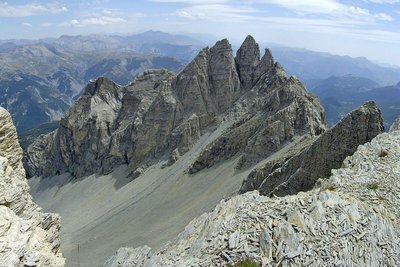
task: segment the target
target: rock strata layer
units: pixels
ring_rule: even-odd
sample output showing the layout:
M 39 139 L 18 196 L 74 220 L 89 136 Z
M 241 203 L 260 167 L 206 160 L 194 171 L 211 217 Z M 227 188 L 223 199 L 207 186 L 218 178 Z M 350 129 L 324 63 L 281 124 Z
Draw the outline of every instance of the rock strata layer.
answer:
M 106 262 L 104 266 L 233 266 L 244 259 L 249 259 L 266 266 L 397 266 L 400 255 L 400 235 L 399 222 L 400 186 L 397 180 L 400 169 L 400 130 L 379 135 L 370 142 L 358 148 L 354 155 L 346 158 L 341 169 L 335 170 L 329 180 L 320 180 L 319 186 L 310 191 L 283 197 L 272 197 L 262 196 L 256 191 L 250 192 L 224 200 L 210 214 L 204 214 L 187 225 L 185 230 L 159 250 L 153 252 L 148 246 L 137 248 L 122 248 Z
M 42 212 L 40 208 L 33 202 L 29 192 L 29 187 L 26 180 L 22 162 L 22 150 L 19 145 L 16 130 L 13 124 L 9 113 L 4 109 L 0 107 L 0 266 L 64 266 L 64 259 L 59 249 L 60 245 L 59 233 L 60 229 L 60 217 L 56 214 Z
M 383 120 L 379 109 L 374 102 L 368 102 L 359 108 L 353 111 L 344 118 L 335 126 L 321 135 L 307 147 L 303 149 L 300 153 L 293 155 L 287 159 L 282 157 L 272 162 L 268 162 L 265 166 L 255 169 L 244 182 L 241 189 L 241 192 L 257 189 L 263 194 L 273 194 L 279 196 L 290 194 L 295 194 L 300 191 L 306 191 L 311 189 L 319 178 L 326 178 L 330 176 L 331 170 L 341 167 L 343 160 L 348 156 L 353 154 L 356 150 L 358 146 L 370 141 L 376 136 L 383 132 Z
M 69 172 L 76 176 L 88 175 L 96 172 L 108 173 L 120 164 L 129 164 L 132 173 L 138 173 L 136 169 L 144 169 L 154 160 L 171 158 L 174 154 L 183 155 L 205 133 L 214 131 L 224 122 L 232 126 L 204 151 L 189 171 L 192 173 L 211 166 L 226 158 L 243 156 L 237 168 L 245 168 L 253 165 L 267 156 L 279 150 L 298 136 L 307 135 L 318 135 L 325 131 L 325 117 L 323 109 L 316 97 L 309 93 L 296 77 L 288 77 L 279 63 L 274 62 L 270 51 L 266 50 L 265 54 L 261 59 L 258 45 L 252 37 L 248 36 L 234 58 L 230 43 L 225 39 L 218 41 L 212 48 L 204 48 L 190 64 L 178 75 L 166 70 L 149 70 L 140 75 L 128 86 L 122 87 L 104 78 L 100 78 L 88 84 L 81 97 L 61 121 L 60 126 L 55 132 L 40 138 L 29 147 L 25 163 L 29 176 L 52 176 L 58 173 Z

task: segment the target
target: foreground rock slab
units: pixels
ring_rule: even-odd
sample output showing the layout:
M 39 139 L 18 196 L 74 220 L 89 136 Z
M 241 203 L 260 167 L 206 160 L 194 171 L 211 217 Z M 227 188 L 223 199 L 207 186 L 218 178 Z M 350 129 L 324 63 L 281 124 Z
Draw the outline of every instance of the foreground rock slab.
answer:
M 9 113 L 4 109 L 0 107 L 0 266 L 64 266 L 64 259 L 59 249 L 60 245 L 59 233 L 60 229 L 60 217 L 56 214 L 42 212 L 40 208 L 33 202 L 29 193 L 29 189 L 22 163 L 22 150 L 19 145 L 16 130 L 13 124 Z
M 158 251 L 152 251 L 147 247 L 135 248 L 122 248 L 106 262 L 105 266 L 224 266 L 228 264 L 234 264 L 244 258 L 250 258 L 267 266 L 397 266 L 400 255 L 400 236 L 399 225 L 400 185 L 397 180 L 400 169 L 400 131 L 380 134 L 370 142 L 358 148 L 354 155 L 345 159 L 343 168 L 334 171 L 329 180 L 320 180 L 319 186 L 310 191 L 282 197 L 272 197 L 262 196 L 256 191 L 250 192 L 224 200 L 210 214 L 204 214 L 187 225 L 184 231 Z

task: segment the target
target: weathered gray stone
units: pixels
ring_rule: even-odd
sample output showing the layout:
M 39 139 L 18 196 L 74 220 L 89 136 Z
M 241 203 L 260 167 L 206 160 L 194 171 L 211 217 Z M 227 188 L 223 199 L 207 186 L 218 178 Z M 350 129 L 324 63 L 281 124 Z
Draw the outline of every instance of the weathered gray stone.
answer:
M 39 207 L 34 203 L 29 193 L 29 187 L 26 180 L 22 162 L 22 150 L 19 145 L 16 130 L 13 124 L 9 113 L 4 109 L 0 107 L 0 266 L 64 266 L 64 259 L 59 249 L 60 245 L 59 233 L 60 229 L 60 217 L 56 214 L 43 213 Z
M 236 122 L 202 153 L 190 169 L 189 172 L 194 173 L 206 168 L 208 168 L 221 161 L 232 157 L 242 155 L 242 157 L 238 165 L 239 169 L 245 168 L 254 164 L 278 151 L 291 142 L 296 137 L 306 135 L 318 135 L 325 131 L 325 118 L 324 111 L 317 98 L 308 92 L 296 78 L 292 77 L 288 78 L 279 65 L 276 64 L 268 70 L 250 91 L 254 96 L 245 95 L 243 98 L 237 101 L 237 105 L 242 107 L 240 117 L 242 118 Z
M 256 68 L 259 63 L 260 59 L 260 55 L 259 46 L 256 42 L 253 37 L 249 35 L 245 40 L 241 46 L 237 51 L 235 60 L 237 65 L 238 72 L 243 89 L 250 89 L 254 84 L 255 80 L 254 73 Z
M 169 156 L 175 149 L 184 154 L 206 131 L 215 131 L 223 121 L 235 124 L 216 141 L 214 147 L 205 151 L 196 163 L 199 169 L 210 166 L 222 159 L 232 157 L 239 153 L 243 156 L 238 168 L 248 167 L 285 146 L 294 136 L 307 134 L 317 135 L 325 130 L 325 119 L 323 110 L 317 98 L 308 93 L 297 79 L 293 77 L 289 78 L 279 64 L 274 62 L 270 50 L 259 60 L 259 47 L 250 35 L 243 44 L 235 61 L 231 46 L 226 39 L 219 41 L 211 48 L 205 48 L 177 77 L 174 73 L 164 70 L 150 70 L 137 77 L 133 82 L 124 88 L 103 77 L 90 82 L 81 97 L 61 122 L 57 131 L 45 137 L 41 137 L 29 147 L 25 163 L 29 176 L 50 176 L 60 173 L 69 172 L 76 176 L 88 175 L 95 172 L 108 173 L 120 164 L 128 164 L 131 171 L 147 164 L 153 159 Z M 190 171 L 196 170 L 196 165 Z
M 399 221 L 400 185 L 397 181 L 400 168 L 400 135 L 396 132 L 380 134 L 369 143 L 360 146 L 354 155 L 346 158 L 342 169 L 334 170 L 329 180 L 321 180 L 321 184 L 310 191 L 282 197 L 273 197 L 261 196 L 256 190 L 224 200 L 209 214 L 205 214 L 194 220 L 175 238 L 159 249 L 136 259 L 140 266 L 183 266 L 187 265 L 206 266 L 223 266 L 229 264 L 234 265 L 246 257 L 266 266 L 396 266 L 400 255 L 400 245 L 398 241 L 400 237 Z M 105 266 L 112 266 L 118 259 L 129 258 L 124 250 L 114 255 Z M 384 157 L 380 157 L 378 152 L 384 149 L 390 152 Z M 138 248 L 127 253 L 131 255 L 137 255 Z M 378 187 L 370 187 L 370 183 L 376 183 Z M 374 108 L 370 102 L 366 108 Z M 118 261 L 123 265 L 128 261 Z M 200 248 L 195 244 L 203 244 Z
M 262 194 L 273 194 L 281 196 L 311 189 L 319 178 L 325 178 L 329 177 L 331 173 L 331 169 L 339 168 L 346 157 L 354 153 L 358 146 L 370 141 L 376 136 L 383 131 L 383 121 L 380 111 L 374 102 L 368 102 L 352 112 L 344 118 L 335 126 L 320 136 L 311 144 L 301 152 L 273 166 L 269 164 L 253 171 L 243 184 L 241 191 L 243 192 L 254 189 L 258 189 Z
M 399 131 L 400 129 L 400 118 L 399 116 L 391 126 L 389 131 L 391 132 L 395 131 Z

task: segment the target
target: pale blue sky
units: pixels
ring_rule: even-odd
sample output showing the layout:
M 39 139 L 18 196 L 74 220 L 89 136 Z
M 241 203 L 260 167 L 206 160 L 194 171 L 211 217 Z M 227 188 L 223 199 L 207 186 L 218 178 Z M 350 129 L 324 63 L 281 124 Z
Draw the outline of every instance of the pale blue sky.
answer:
M 57 37 L 63 34 L 118 33 L 128 34 L 152 29 L 175 33 L 187 32 L 192 33 L 211 34 L 220 37 L 226 37 L 236 43 L 244 39 L 247 34 L 251 34 L 260 42 L 272 42 L 297 47 L 302 47 L 319 51 L 325 51 L 343 55 L 365 56 L 373 60 L 400 65 L 400 0 L 239 0 L 107 0 L 77 1 L 73 0 L 47 1 L 40 0 L 34 1 L 17 0 L 5 2 L 0 0 L 0 39 Z

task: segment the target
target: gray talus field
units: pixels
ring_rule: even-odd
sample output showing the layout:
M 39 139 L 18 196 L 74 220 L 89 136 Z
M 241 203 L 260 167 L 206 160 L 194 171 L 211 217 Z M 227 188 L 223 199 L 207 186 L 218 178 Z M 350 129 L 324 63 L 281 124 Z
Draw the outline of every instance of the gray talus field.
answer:
M 233 166 L 238 160 L 233 159 L 198 174 L 189 176 L 184 173 L 199 153 L 201 147 L 213 138 L 210 134 L 201 138 L 194 148 L 189 151 L 185 157 L 180 159 L 171 167 L 161 168 L 161 164 L 154 165 L 138 178 L 126 184 L 126 166 L 122 166 L 111 174 L 102 176 L 93 175 L 73 181 L 67 174 L 42 180 L 38 178 L 30 179 L 31 190 L 34 197 L 46 210 L 56 210 L 62 217 L 61 249 L 67 260 L 67 266 L 95 266 L 100 265 L 121 246 L 138 246 L 148 244 L 156 248 L 166 241 L 182 231 L 187 223 L 204 212 L 211 211 L 220 200 L 238 190 L 244 178 L 250 171 L 235 173 Z

